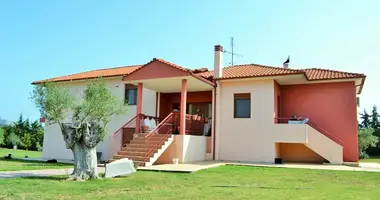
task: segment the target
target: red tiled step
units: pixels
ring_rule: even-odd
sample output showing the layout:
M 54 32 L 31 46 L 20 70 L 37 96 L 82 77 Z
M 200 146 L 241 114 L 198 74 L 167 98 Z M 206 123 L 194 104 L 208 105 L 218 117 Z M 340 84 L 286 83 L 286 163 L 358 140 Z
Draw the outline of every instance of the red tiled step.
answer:
M 123 148 L 147 148 L 151 149 L 156 147 L 159 146 L 159 147 L 163 145 L 163 143 L 158 145 L 156 144 L 158 143 L 151 143 L 147 144 L 128 144 L 124 147 Z
M 143 157 L 147 156 L 149 151 L 142 151 L 136 152 L 138 151 L 133 152 L 129 151 L 120 151 L 116 154 L 119 155 L 134 156 L 143 156 Z M 155 152 L 151 153 L 150 152 L 149 156 L 153 156 L 153 155 Z
M 120 150 L 122 151 L 133 152 L 146 152 L 151 150 L 152 148 L 136 147 L 124 147 Z

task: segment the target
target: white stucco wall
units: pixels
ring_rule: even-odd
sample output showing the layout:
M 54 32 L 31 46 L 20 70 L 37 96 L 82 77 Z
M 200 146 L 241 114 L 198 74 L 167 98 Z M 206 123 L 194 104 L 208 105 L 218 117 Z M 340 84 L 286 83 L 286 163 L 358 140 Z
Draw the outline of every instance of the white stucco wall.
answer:
M 217 160 L 233 161 L 254 162 L 273 163 L 275 155 L 275 146 L 273 134 L 267 127 L 273 126 L 274 110 L 274 84 L 273 80 L 240 80 L 236 81 L 228 81 L 220 82 L 220 87 L 217 92 L 217 106 L 216 104 L 217 114 L 216 141 L 216 156 Z M 251 93 L 251 118 L 234 118 L 234 93 Z
M 180 163 L 187 163 L 199 161 L 204 161 L 206 158 L 206 143 L 207 137 L 203 136 L 181 135 L 174 135 L 174 139 L 172 143 L 165 151 L 155 163 L 156 164 L 165 164 L 172 163 L 174 158 L 178 158 Z
M 54 124 L 55 125 L 46 125 L 45 128 L 44 138 L 43 151 L 42 157 L 48 159 L 74 159 L 70 150 L 66 149 L 65 144 L 58 125 Z M 111 117 L 111 122 L 107 126 L 107 135 L 104 140 L 97 147 L 97 152 L 103 152 L 102 159 L 105 160 L 109 159 L 109 136 L 113 133 L 118 129 L 131 118 L 136 115 L 136 105 L 128 106 L 128 111 L 123 115 L 118 117 L 114 116 Z M 156 93 L 157 92 L 145 89 L 143 91 L 143 104 L 142 109 L 144 114 L 146 114 L 154 116 L 156 111 Z M 124 82 L 122 82 L 120 77 L 106 80 L 107 84 L 109 88 L 114 95 L 121 100 L 124 100 L 124 95 L 125 89 Z M 71 94 L 79 101 L 83 99 L 83 92 L 86 87 L 87 82 L 83 81 L 79 81 L 75 82 L 71 82 L 62 84 L 62 86 L 68 87 Z M 66 122 L 70 122 L 71 116 L 71 112 L 67 114 Z
M 187 163 L 199 161 L 204 161 L 206 157 L 207 137 L 203 136 L 182 135 L 183 145 L 183 156 L 182 161 L 183 163 Z

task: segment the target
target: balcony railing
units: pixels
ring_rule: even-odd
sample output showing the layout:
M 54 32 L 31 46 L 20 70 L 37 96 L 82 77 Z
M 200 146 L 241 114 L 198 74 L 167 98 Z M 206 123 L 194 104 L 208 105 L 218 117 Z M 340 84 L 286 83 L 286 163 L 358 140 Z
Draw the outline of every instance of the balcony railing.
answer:
M 208 122 L 206 118 L 201 117 L 197 115 L 193 115 L 187 114 L 186 117 L 186 134 L 189 135 L 203 135 L 204 131 L 205 124 L 209 123 Z
M 109 155 L 111 157 L 121 150 L 122 147 L 126 145 L 123 141 L 123 133 L 124 129 L 136 129 L 137 121 L 140 120 L 140 125 L 142 125 L 142 122 L 145 116 L 152 119 L 156 121 L 157 125 L 161 120 L 162 119 L 155 117 L 151 116 L 140 113 L 133 117 L 128 121 L 124 124 L 118 129 L 110 136 L 109 140 L 110 146 L 109 144 L 110 150 Z M 140 127 L 140 131 L 142 130 Z

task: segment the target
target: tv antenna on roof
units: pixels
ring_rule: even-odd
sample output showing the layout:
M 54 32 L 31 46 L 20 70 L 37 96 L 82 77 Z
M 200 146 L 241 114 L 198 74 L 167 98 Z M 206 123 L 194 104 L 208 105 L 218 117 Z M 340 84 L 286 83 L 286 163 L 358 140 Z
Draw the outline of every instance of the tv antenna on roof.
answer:
M 234 56 L 243 57 L 242 55 L 235 53 L 234 52 L 234 39 L 232 36 L 230 39 L 231 51 L 223 50 L 223 53 L 226 53 L 231 54 L 231 66 L 234 66 Z

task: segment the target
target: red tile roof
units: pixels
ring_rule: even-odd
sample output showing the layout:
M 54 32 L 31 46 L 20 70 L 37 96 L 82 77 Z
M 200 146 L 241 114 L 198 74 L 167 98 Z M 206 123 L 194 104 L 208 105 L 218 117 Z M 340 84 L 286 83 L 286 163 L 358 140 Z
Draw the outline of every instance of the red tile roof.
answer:
M 366 76 L 364 74 L 356 73 L 352 73 L 339 71 L 333 70 L 323 69 L 315 68 L 311 68 L 309 69 L 305 69 L 301 70 L 304 71 L 306 76 L 308 80 L 326 80 L 337 79 L 356 78 L 361 78 Z
M 262 77 L 267 76 L 276 76 L 298 74 L 304 74 L 309 81 L 320 80 L 342 79 L 351 78 L 361 78 L 366 76 L 364 74 L 344 72 L 332 70 L 324 69 L 310 68 L 312 69 L 293 69 L 276 67 L 260 65 L 256 64 L 247 64 L 245 65 L 237 65 L 223 68 L 222 76 L 220 79 L 246 78 Z M 208 78 L 212 77 L 214 73 L 213 71 L 208 71 L 204 72 L 197 73 L 197 75 L 202 76 Z
M 307 69 L 293 69 L 278 67 L 267 66 L 255 64 L 246 64 L 244 65 L 237 65 L 223 68 L 223 71 L 221 79 L 248 78 L 271 76 L 291 75 L 298 74 L 304 74 L 306 78 L 310 81 L 323 80 L 340 79 L 353 78 L 364 78 L 365 74 L 343 72 L 325 69 L 319 69 L 315 68 Z M 85 72 L 64 76 L 38 81 L 33 82 L 32 84 L 38 84 L 44 82 L 52 81 L 56 82 L 76 80 L 89 79 L 93 78 L 102 77 L 125 76 L 152 62 L 157 61 L 161 62 L 181 70 L 189 72 L 193 76 L 197 78 L 204 79 L 204 78 L 209 80 L 212 79 L 213 71 L 209 71 L 205 68 L 201 68 L 193 70 L 188 69 L 170 62 L 166 61 L 162 59 L 154 58 L 153 60 L 144 65 L 127 66 L 114 68 L 102 69 Z
M 105 77 L 122 76 L 129 74 L 134 71 L 141 67 L 143 65 L 135 65 L 131 66 L 126 66 L 113 68 L 103 69 L 94 70 L 80 73 L 74 74 L 43 80 L 33 82 L 32 84 L 37 84 L 45 82 L 59 82 L 77 80 L 88 79 L 101 77 Z
M 250 77 L 254 77 L 275 76 L 282 75 L 299 74 L 303 74 L 304 72 L 300 70 L 282 68 L 278 67 L 273 67 L 255 64 L 247 64 L 243 65 L 237 65 L 223 68 L 221 80 L 222 79 L 244 78 Z M 212 76 L 213 76 L 213 71 L 210 71 L 206 72 L 198 73 L 197 75 L 203 76 L 208 78 Z

